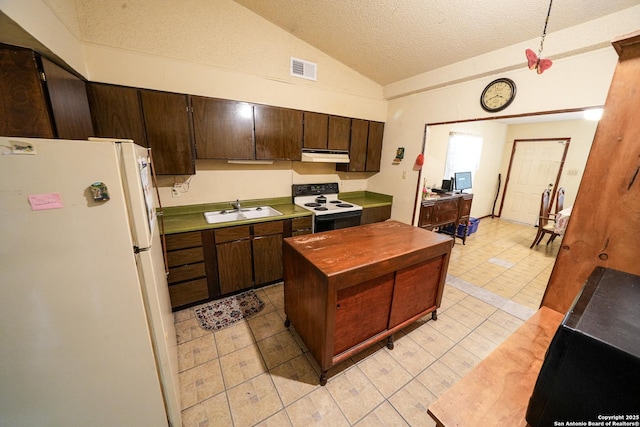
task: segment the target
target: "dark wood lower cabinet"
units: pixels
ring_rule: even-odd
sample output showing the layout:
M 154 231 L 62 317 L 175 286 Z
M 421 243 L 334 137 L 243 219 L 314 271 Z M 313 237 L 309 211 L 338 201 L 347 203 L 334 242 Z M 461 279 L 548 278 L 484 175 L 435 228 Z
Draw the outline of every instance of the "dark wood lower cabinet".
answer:
M 245 225 L 166 235 L 167 252 L 170 271 L 168 279 L 171 300 L 174 311 L 260 286 L 276 283 L 283 279 L 282 249 L 284 236 L 311 234 L 312 215 L 304 217 Z
M 217 260 L 219 268 L 219 281 L 220 291 L 222 295 L 232 293 L 252 286 L 253 282 L 252 277 L 252 268 L 251 241 L 248 239 L 238 241 L 219 244 L 216 245 Z
M 253 225 L 253 265 L 255 285 L 260 285 L 270 283 L 282 279 L 283 275 L 282 260 L 282 249 L 284 221 L 276 221 Z
M 169 271 L 168 280 L 172 309 L 177 309 L 201 301 L 207 300 L 210 296 L 208 285 L 203 246 L 202 232 L 196 231 L 169 235 L 165 236 Z

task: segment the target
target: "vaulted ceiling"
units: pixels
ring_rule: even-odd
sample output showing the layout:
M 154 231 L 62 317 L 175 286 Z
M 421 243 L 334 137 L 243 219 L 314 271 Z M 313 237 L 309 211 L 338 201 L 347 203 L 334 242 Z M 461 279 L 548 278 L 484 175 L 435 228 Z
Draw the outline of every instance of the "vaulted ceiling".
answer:
M 537 52 L 549 5 L 549 0 L 531 0 L 525 1 L 503 0 L 269 0 L 234 0 L 262 17 L 376 82 L 385 85 L 495 50 L 534 39 L 537 44 L 530 47 Z M 547 31 L 551 33 L 638 5 L 640 0 L 556 0 L 552 5 Z

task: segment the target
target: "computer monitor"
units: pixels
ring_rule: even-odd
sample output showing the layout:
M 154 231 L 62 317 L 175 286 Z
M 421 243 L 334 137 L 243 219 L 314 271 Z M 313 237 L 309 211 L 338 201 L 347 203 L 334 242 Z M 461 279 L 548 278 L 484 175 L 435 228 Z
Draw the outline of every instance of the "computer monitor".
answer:
M 454 174 L 455 190 L 461 192 L 468 189 L 472 188 L 472 172 L 455 172 Z
M 441 189 L 446 192 L 450 192 L 454 190 L 454 185 L 453 178 L 451 179 L 444 179 L 442 180 Z

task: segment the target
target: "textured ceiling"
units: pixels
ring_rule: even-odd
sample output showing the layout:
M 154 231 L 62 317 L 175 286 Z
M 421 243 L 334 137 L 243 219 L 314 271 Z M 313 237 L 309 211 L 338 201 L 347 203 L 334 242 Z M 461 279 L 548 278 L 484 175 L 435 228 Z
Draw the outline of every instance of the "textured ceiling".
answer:
M 376 82 L 385 85 L 488 52 L 532 39 L 540 40 L 549 4 L 548 0 L 517 1 L 513 0 L 269 0 L 234 0 L 262 17 Z M 574 26 L 639 4 L 640 0 L 556 0 L 553 4 L 547 29 L 548 33 Z M 538 51 L 538 41 L 531 49 Z

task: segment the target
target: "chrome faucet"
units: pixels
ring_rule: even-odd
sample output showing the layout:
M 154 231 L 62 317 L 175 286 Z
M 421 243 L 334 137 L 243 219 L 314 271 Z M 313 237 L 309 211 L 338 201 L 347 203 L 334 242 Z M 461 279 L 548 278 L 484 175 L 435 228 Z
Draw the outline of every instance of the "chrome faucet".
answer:
M 231 204 L 234 209 L 238 211 L 241 211 L 241 204 L 238 198 L 236 201 L 237 202 L 232 202 Z

